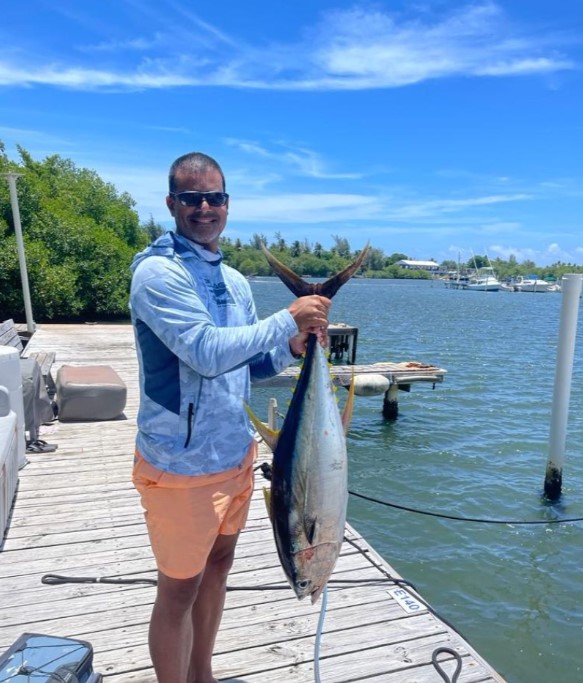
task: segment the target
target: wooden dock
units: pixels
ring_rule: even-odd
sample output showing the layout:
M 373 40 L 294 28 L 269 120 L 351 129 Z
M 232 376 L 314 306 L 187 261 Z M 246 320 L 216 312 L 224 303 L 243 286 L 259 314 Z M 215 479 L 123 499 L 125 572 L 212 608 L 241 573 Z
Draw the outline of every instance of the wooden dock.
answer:
M 71 583 L 44 585 L 40 579 L 47 574 L 94 578 L 155 579 L 155 570 L 138 497 L 130 481 L 138 399 L 136 358 L 132 330 L 128 325 L 44 325 L 33 335 L 28 351 L 56 351 L 54 373 L 60 364 L 110 364 L 128 385 L 127 419 L 94 423 L 55 423 L 43 428 L 40 437 L 59 446 L 55 453 L 27 455 L 29 462 L 20 472 L 20 482 L 11 521 L 0 555 L 0 654 L 25 631 L 84 639 L 95 647 L 94 668 L 114 683 L 156 683 L 147 648 L 147 626 L 156 588 L 145 584 Z M 502 678 L 459 635 L 416 600 L 414 591 L 398 587 L 386 577 L 398 578 L 397 572 L 371 548 L 355 529 L 347 526 L 347 538 L 331 583 L 319 658 L 321 682 L 440 683 L 444 680 L 430 661 L 435 648 L 448 647 L 461 655 L 460 683 L 503 682 Z M 279 563 L 261 494 L 262 479 L 259 473 L 249 524 L 241 538 L 229 585 L 226 608 L 216 647 L 215 672 L 221 681 L 232 683 L 311 683 L 314 679 L 314 649 L 320 605 L 297 600 L 285 582 Z M 441 654 L 439 662 L 451 680 L 457 661 L 449 654 Z M 389 593 L 399 589 L 401 602 Z M 270 457 L 263 449 L 259 462 Z

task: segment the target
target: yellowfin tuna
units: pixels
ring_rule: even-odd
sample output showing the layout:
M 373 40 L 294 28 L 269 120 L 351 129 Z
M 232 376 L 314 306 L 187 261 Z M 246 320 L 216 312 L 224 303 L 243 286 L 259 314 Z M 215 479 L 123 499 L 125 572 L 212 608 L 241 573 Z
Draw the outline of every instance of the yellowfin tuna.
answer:
M 310 595 L 313 603 L 317 600 L 329 580 L 339 555 L 344 535 L 348 495 L 347 484 L 347 453 L 345 436 L 352 413 L 354 392 L 352 386 L 342 417 L 339 412 L 327 358 L 315 335 L 310 335 L 298 382 L 280 432 L 272 431 L 249 411 L 252 421 L 273 452 L 270 511 L 279 558 L 285 573 L 298 599 Z M 361 265 L 368 251 L 368 245 L 353 264 L 323 283 L 307 283 L 280 262 L 264 247 L 264 253 L 276 273 L 297 297 L 316 293 L 330 298 L 348 281 Z

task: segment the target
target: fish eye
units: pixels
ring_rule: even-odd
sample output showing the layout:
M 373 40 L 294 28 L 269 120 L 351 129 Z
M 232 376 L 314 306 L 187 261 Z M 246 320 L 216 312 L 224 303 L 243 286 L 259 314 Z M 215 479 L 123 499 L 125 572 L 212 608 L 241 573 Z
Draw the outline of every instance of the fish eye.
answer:
M 305 589 L 310 586 L 310 581 L 308 580 L 303 580 L 298 583 L 298 587 L 303 590 L 304 589 Z

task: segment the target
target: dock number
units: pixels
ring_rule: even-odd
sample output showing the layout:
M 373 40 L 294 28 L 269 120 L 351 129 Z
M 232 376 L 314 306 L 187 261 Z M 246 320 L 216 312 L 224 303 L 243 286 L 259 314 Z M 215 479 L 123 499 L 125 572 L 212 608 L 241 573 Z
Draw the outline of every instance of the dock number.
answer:
M 406 613 L 415 613 L 427 611 L 427 607 L 421 603 L 403 588 L 397 587 L 388 590 L 388 592 L 399 604 Z

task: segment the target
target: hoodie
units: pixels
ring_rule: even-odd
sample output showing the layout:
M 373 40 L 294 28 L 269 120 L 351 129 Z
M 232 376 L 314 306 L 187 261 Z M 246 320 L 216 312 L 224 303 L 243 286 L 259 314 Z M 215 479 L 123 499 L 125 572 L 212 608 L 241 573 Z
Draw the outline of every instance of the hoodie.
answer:
M 291 314 L 284 309 L 259 322 L 248 282 L 239 272 L 223 263 L 221 254 L 214 254 L 178 234 L 169 232 L 159 238 L 133 259 L 130 302 L 139 366 L 140 402 L 136 446 L 145 459 L 155 467 L 175 474 L 196 475 L 217 473 L 240 465 L 248 450 L 254 433 L 244 409 L 244 403 L 250 400 L 250 381 L 274 376 L 293 361 L 288 340 L 299 331 Z

